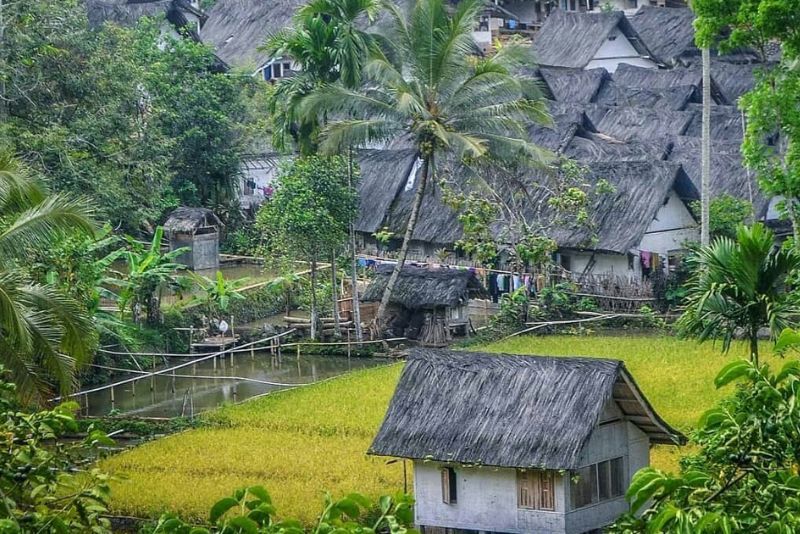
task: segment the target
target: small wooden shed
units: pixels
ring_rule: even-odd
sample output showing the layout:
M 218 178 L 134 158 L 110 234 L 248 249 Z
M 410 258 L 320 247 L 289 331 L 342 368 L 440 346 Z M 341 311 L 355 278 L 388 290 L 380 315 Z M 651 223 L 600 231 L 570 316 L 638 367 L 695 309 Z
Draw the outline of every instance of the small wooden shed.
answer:
M 449 340 L 451 331 L 459 328 L 463 330 L 469 329 L 468 304 L 470 298 L 487 298 L 488 294 L 477 276 L 471 270 L 451 268 L 429 268 L 410 266 L 404 266 L 393 290 L 388 309 L 391 318 L 387 323 L 392 335 L 416 339 L 428 346 L 442 346 Z M 380 301 L 389 278 L 394 268 L 392 264 L 380 265 L 376 276 L 365 292 L 361 300 L 367 303 Z
M 209 209 L 193 207 L 179 207 L 170 214 L 164 225 L 164 229 L 169 241 L 170 250 L 186 247 L 190 249 L 178 258 L 179 262 L 194 270 L 218 269 L 219 265 L 219 241 L 220 231 L 223 225 L 219 218 Z

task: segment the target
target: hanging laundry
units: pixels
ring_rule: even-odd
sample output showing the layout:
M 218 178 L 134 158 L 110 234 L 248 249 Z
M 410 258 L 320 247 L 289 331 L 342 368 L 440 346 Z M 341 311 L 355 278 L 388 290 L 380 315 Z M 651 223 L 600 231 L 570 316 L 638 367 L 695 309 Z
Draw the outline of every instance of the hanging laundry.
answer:
M 512 290 L 514 291 L 518 290 L 521 286 L 522 285 L 521 278 L 519 275 L 515 274 L 512 277 Z
M 651 252 L 647 251 L 640 251 L 640 257 L 641 263 L 644 268 L 649 269 L 651 266 Z

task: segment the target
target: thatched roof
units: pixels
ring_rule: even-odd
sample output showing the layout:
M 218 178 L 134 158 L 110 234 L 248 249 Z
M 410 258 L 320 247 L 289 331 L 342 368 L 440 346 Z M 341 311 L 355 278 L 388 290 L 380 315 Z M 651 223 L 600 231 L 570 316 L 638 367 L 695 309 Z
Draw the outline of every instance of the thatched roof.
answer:
M 735 104 L 739 98 L 755 87 L 756 73 L 761 70 L 770 68 L 770 64 L 760 64 L 756 63 L 742 64 L 737 64 L 722 60 L 712 60 L 712 76 L 728 103 Z
M 689 102 L 699 99 L 698 90 L 694 85 L 678 86 L 659 89 L 654 89 L 619 85 L 612 79 L 607 79 L 602 85 L 596 95 L 594 102 L 610 106 L 634 107 L 656 109 L 663 109 L 677 111 L 684 110 Z
M 358 162 L 361 174 L 361 179 L 358 185 L 358 190 L 361 201 L 358 217 L 355 223 L 356 230 L 360 232 L 373 233 L 381 228 L 388 212 L 399 193 L 405 186 L 417 159 L 415 149 L 402 149 L 400 150 L 364 150 L 359 153 Z
M 728 141 L 736 141 L 741 143 L 743 136 L 743 119 L 742 112 L 734 106 L 715 105 L 711 107 L 711 120 L 710 124 L 711 138 L 715 140 Z M 694 118 L 685 131 L 684 135 L 694 137 L 701 137 L 702 133 L 702 104 L 688 104 L 686 110 L 694 112 Z
M 604 359 L 505 355 L 424 349 L 414 349 L 408 359 L 383 422 L 368 452 L 375 455 L 501 467 L 561 469 L 580 468 L 583 449 L 600 422 L 604 409 L 609 402 L 615 402 L 625 416 L 648 436 L 652 443 L 673 444 L 683 442 L 685 438 L 656 414 L 621 361 Z
M 664 160 L 668 153 L 670 144 L 668 138 L 662 137 L 652 140 L 633 140 L 626 142 L 620 141 L 603 134 L 583 131 L 572 137 L 566 146 L 563 153 L 566 157 L 583 162 L 604 161 L 638 161 L 642 162 Z
M 229 66 L 256 69 L 262 66 L 271 58 L 265 53 L 257 49 L 265 42 L 267 36 L 289 25 L 296 11 L 307 0 L 218 0 L 208 11 L 208 20 L 203 28 L 202 41 L 213 47 L 217 56 Z
M 600 47 L 617 27 L 643 56 L 649 55 L 632 26 L 622 12 L 601 13 L 584 13 L 555 10 L 548 16 L 534 40 L 533 46 L 537 63 L 543 66 L 555 67 L 584 68 L 594 57 Z
M 552 126 L 531 125 L 528 129 L 529 140 L 538 146 L 557 152 L 561 151 L 577 130 L 585 125 L 587 120 L 582 106 L 564 102 L 550 101 L 548 106 L 553 122 Z
M 133 26 L 143 17 L 164 17 L 177 28 L 185 27 L 188 23 L 187 14 L 191 14 L 199 18 L 202 24 L 207 18 L 206 14 L 194 7 L 187 0 L 85 0 L 89 25 L 94 28 L 100 26 L 105 22 L 109 21 L 121 26 Z M 195 28 L 191 27 L 190 32 L 195 39 L 199 39 Z
M 163 226 L 165 231 L 169 233 L 195 233 L 199 228 L 210 227 L 220 227 L 224 225 L 217 216 L 210 209 L 195 207 L 179 207 L 170 214 Z
M 645 88 L 651 90 L 659 90 L 677 87 L 694 85 L 697 89 L 702 89 L 702 73 L 699 67 L 677 67 L 670 69 L 651 69 L 624 64 L 620 64 L 613 75 L 613 79 L 617 86 L 640 88 Z M 713 77 L 711 90 L 713 102 L 721 104 L 729 104 L 720 90 Z
M 688 7 L 667 9 L 644 4 L 633 16 L 629 17 L 629 21 L 651 54 L 653 59 L 661 64 L 673 66 L 687 60 L 699 56 L 700 52 L 694 43 L 693 12 Z
M 542 79 L 551 98 L 558 101 L 586 104 L 593 101 L 603 81 L 609 75 L 605 69 L 570 69 L 548 68 L 542 67 L 539 71 L 539 75 Z
M 761 193 L 754 175 L 748 173 L 743 164 L 740 151 L 740 142 L 722 141 L 716 141 L 712 139 L 711 156 L 711 178 L 709 186 L 712 198 L 724 194 L 728 194 L 734 197 L 753 202 L 756 213 L 762 212 L 766 202 Z M 699 189 L 701 185 L 701 139 L 697 137 L 680 137 L 675 138 L 668 160 L 680 164 L 696 187 Z
M 397 304 L 409 309 L 427 309 L 435 307 L 452 307 L 464 304 L 471 298 L 483 298 L 487 296 L 486 290 L 473 272 L 454 268 L 426 268 L 404 265 L 391 295 L 390 304 Z M 370 284 L 362 297 L 364 302 L 380 301 L 394 265 L 380 265 L 376 276 Z
M 587 108 L 587 114 L 596 131 L 610 136 L 620 141 L 641 140 L 653 141 L 666 136 L 683 134 L 694 118 L 694 113 L 682 111 L 671 111 L 667 109 L 640 108 L 592 105 Z

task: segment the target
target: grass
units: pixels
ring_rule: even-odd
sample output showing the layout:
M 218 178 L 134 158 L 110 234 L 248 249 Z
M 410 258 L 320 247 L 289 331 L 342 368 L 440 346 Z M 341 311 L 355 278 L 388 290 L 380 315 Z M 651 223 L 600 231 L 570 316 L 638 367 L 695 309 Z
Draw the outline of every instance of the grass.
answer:
M 271 492 L 279 513 L 311 523 L 319 512 L 324 490 L 340 496 L 355 490 L 373 497 L 402 490 L 402 463 L 387 465 L 385 460 L 364 455 L 381 421 L 401 371 L 401 364 L 359 371 L 312 387 L 283 392 L 212 412 L 206 416 L 211 425 L 151 442 L 100 462 L 103 469 L 128 478 L 113 484 L 112 507 L 118 512 L 155 517 L 164 510 L 176 510 L 189 517 L 204 518 L 212 504 L 238 487 L 255 483 L 263 484 Z M 671 424 L 682 431 L 689 431 L 702 413 L 730 391 L 715 391 L 712 379 L 726 362 L 745 354 L 742 347 L 734 347 L 729 355 L 720 355 L 717 347 L 666 337 L 550 336 L 513 338 L 481 348 L 492 352 L 610 357 L 622 359 L 656 410 Z M 652 464 L 667 470 L 675 469 L 680 452 L 676 447 L 659 446 L 652 453 Z

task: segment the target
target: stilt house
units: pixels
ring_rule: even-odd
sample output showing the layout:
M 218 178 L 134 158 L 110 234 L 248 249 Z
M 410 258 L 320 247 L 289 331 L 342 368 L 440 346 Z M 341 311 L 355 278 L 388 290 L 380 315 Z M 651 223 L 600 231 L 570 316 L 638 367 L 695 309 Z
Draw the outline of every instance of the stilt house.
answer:
M 588 358 L 503 355 L 419 349 L 410 354 L 383 422 L 368 454 L 405 458 L 413 461 L 416 522 L 426 534 L 477 533 L 578 534 L 600 531 L 629 509 L 624 494 L 635 471 L 649 465 L 649 451 L 652 443 L 675 444 L 685 439 L 656 414 L 621 361 Z

